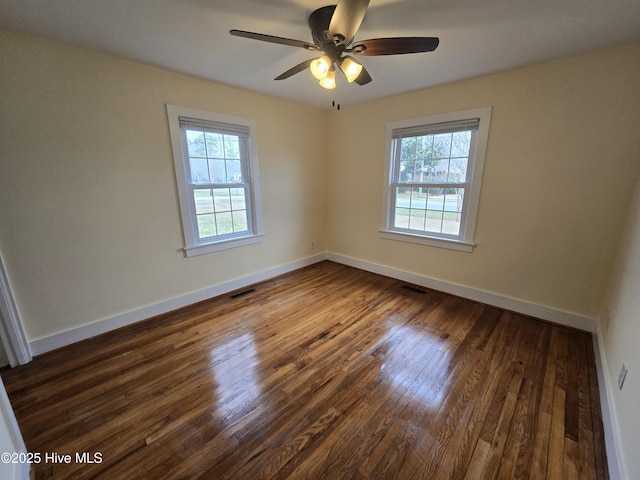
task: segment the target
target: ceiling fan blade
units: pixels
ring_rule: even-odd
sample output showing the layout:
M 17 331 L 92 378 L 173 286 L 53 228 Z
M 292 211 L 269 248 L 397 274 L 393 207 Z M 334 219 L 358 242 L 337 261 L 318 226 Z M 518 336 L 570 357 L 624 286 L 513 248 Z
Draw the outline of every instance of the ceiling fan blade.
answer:
M 368 8 L 369 0 L 339 0 L 330 22 L 329 27 L 329 32 L 331 37 L 340 36 L 344 38 L 343 43 L 347 44 L 353 38 L 361 24 Z
M 358 76 L 354 81 L 356 83 L 361 86 L 369 83 L 373 80 L 372 79 L 370 75 L 363 65 L 363 67 L 361 72 Z
M 314 59 L 313 58 L 300 63 L 275 78 L 275 80 L 283 80 L 303 71 L 309 67 L 311 63 Z
M 396 37 L 394 38 L 387 38 L 369 39 L 355 43 L 349 50 L 353 54 L 366 56 L 387 55 L 407 54 L 412 53 L 429 52 L 435 50 L 439 44 L 439 38 L 435 37 Z M 363 46 L 363 51 L 359 51 Z
M 318 50 L 317 46 L 308 42 L 292 39 L 257 33 L 233 29 L 229 31 L 231 35 L 278 44 L 304 48 L 310 50 Z

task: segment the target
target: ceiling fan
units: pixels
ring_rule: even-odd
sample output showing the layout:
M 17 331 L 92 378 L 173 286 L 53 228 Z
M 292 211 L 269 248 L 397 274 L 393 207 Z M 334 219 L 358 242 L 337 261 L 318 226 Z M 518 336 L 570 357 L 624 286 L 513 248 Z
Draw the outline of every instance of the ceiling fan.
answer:
M 302 48 L 314 52 L 322 52 L 323 55 L 302 62 L 278 76 L 274 80 L 284 80 L 308 68 L 319 81 L 321 86 L 328 89 L 336 88 L 335 73 L 336 67 L 341 69 L 350 83 L 355 81 L 358 85 L 366 85 L 373 80 L 364 66 L 350 55 L 364 56 L 394 55 L 434 51 L 439 43 L 438 37 L 404 37 L 378 38 L 354 42 L 354 37 L 362 22 L 368 8 L 369 0 L 339 0 L 337 4 L 323 7 L 312 12 L 308 19 L 312 35 L 313 43 L 275 36 L 233 29 L 229 34 L 256 40 Z

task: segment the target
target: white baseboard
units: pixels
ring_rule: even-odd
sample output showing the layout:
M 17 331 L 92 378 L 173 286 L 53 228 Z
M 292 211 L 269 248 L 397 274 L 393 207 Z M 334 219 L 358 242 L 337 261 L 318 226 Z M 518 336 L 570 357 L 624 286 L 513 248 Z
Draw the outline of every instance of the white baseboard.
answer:
M 40 355 L 45 353 L 134 323 L 196 303 L 207 299 L 234 291 L 304 267 L 325 260 L 327 254 L 322 253 L 270 268 L 266 270 L 176 297 L 97 321 L 96 322 L 30 341 L 29 345 L 32 355 Z
M 394 278 L 418 285 L 452 294 L 556 323 L 595 333 L 595 320 L 575 314 L 527 302 L 464 286 L 441 281 L 425 276 L 362 260 L 330 252 L 321 253 L 246 276 L 130 311 L 62 332 L 29 341 L 30 352 L 36 356 L 140 321 L 257 283 L 327 259 L 332 261 Z
M 625 480 L 629 478 L 625 471 L 624 460 L 622 457 L 621 440 L 615 409 L 612 401 L 614 384 L 611 379 L 607 374 L 608 370 L 605 351 L 601 340 L 602 336 L 600 333 L 594 336 L 594 349 L 596 364 L 600 399 L 606 449 L 607 459 L 609 470 L 609 478 L 612 480 Z
M 386 276 L 424 287 L 440 291 L 526 315 L 592 333 L 596 333 L 596 324 L 595 319 L 564 311 L 500 295 L 494 293 L 456 284 L 446 282 L 410 272 L 334 253 L 328 253 L 326 259 L 339 263 Z

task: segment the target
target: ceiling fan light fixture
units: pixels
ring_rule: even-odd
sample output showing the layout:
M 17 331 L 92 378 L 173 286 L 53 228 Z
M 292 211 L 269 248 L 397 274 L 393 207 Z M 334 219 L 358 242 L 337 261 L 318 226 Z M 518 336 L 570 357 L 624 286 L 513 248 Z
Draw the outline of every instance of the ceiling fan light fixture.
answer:
M 273 80 L 283 80 L 308 69 L 324 88 L 332 89 L 336 88 L 335 77 L 335 69 L 340 68 L 349 82 L 362 86 L 370 83 L 372 79 L 366 68 L 351 56 L 382 56 L 429 52 L 433 51 L 439 46 L 439 37 L 401 37 L 375 38 L 353 42 L 367 11 L 370 0 L 338 0 L 336 5 L 327 5 L 311 12 L 308 23 L 314 43 L 277 36 L 233 29 L 228 32 L 232 35 L 277 44 L 300 48 L 314 52 L 324 52 L 315 54 L 320 56 L 303 61 L 278 76 Z
M 320 86 L 326 89 L 335 89 L 336 87 L 335 74 L 335 69 L 330 69 L 327 73 L 326 77 L 320 80 L 319 82 Z
M 350 57 L 345 57 L 340 64 L 341 69 L 345 75 L 349 83 L 353 82 L 360 74 L 362 72 L 363 66 L 358 62 Z
M 332 64 L 331 59 L 326 55 L 315 59 L 311 62 L 310 67 L 311 72 L 316 79 L 321 80 L 325 79 L 328 75 Z

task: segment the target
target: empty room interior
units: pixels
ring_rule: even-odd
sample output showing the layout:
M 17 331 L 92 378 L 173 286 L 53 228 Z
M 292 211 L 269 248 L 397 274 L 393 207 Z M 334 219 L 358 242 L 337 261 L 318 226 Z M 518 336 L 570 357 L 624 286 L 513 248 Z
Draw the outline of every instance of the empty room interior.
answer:
M 3 354 L 0 433 L 2 478 L 252 479 L 257 478 L 359 479 L 592 478 L 632 479 L 640 477 L 640 139 L 640 4 L 632 0 L 548 2 L 340 0 L 335 8 L 313 0 L 178 0 L 137 2 L 0 0 L 0 318 Z

